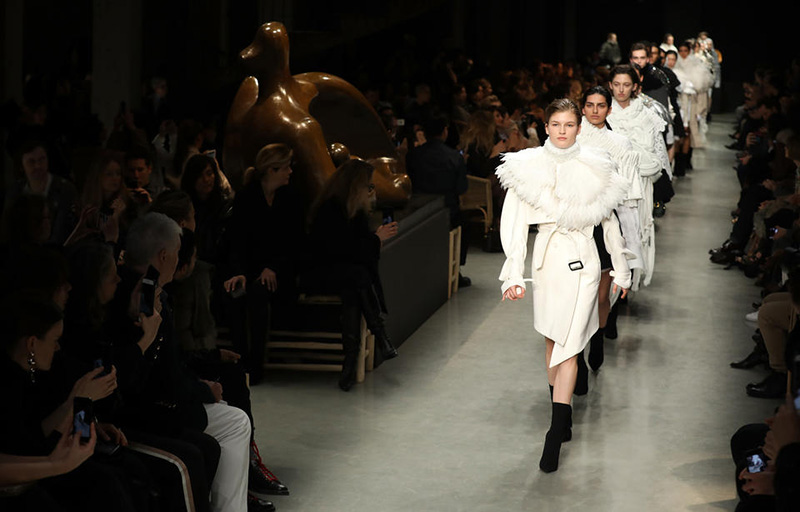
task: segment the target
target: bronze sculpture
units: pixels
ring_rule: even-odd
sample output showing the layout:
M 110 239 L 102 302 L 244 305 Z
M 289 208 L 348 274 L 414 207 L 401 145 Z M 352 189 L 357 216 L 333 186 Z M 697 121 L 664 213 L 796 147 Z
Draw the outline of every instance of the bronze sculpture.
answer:
M 377 168 L 373 179 L 376 186 L 379 207 L 402 207 L 410 199 L 411 185 L 394 147 L 377 114 L 363 95 L 345 80 L 329 74 L 316 72 L 292 76 L 289 70 L 289 40 L 285 27 L 279 21 L 261 25 L 253 42 L 239 56 L 252 73 L 242 83 L 233 101 L 226 126 L 224 157 L 224 168 L 235 189 L 240 187 L 244 171 L 253 161 L 260 148 L 269 143 L 282 142 L 293 147 L 295 156 L 293 181 L 307 205 L 311 204 L 325 181 L 335 170 L 333 157 L 341 158 L 342 154 L 365 159 Z M 328 148 L 336 144 L 336 155 L 329 153 Z

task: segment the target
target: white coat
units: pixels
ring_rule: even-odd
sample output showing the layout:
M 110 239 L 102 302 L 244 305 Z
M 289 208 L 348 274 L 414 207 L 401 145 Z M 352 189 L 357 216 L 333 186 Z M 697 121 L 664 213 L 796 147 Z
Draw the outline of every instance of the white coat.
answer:
M 632 275 L 627 264 L 627 253 L 613 209 L 622 203 L 628 191 L 629 185 L 615 170 L 615 165 L 604 152 L 591 148 L 583 148 L 577 143 L 566 149 L 557 148 L 548 140 L 543 147 L 503 155 L 503 162 L 496 171 L 501 184 L 508 189 L 501 218 L 501 239 L 506 259 L 500 274 L 503 292 L 514 285 L 526 288 L 523 277 L 526 257 L 529 225 L 538 225 L 539 230 L 534 243 L 532 269 L 534 329 L 556 343 L 551 358 L 551 368 L 582 351 L 598 327 L 598 289 L 601 273 L 599 257 L 592 234 L 595 225 L 602 224 L 606 247 L 612 258 L 614 283 L 623 288 L 630 288 Z

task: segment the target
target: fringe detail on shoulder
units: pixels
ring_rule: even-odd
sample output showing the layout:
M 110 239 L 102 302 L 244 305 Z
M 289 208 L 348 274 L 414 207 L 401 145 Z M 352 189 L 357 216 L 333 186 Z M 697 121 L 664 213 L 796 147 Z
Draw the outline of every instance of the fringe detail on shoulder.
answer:
M 502 186 L 514 190 L 515 194 L 532 206 L 539 209 L 559 226 L 568 229 L 577 229 L 597 225 L 605 218 L 624 200 L 629 189 L 627 181 L 615 171 L 616 167 L 604 151 L 581 146 L 573 157 L 559 162 L 561 158 L 550 156 L 545 146 L 502 155 L 502 162 L 496 172 Z

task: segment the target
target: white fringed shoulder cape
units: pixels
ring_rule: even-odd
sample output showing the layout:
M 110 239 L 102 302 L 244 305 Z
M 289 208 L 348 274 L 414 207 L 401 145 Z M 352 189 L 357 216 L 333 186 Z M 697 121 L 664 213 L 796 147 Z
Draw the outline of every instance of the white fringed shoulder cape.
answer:
M 558 149 L 548 139 L 542 147 L 523 150 L 515 153 L 507 153 L 502 156 L 502 164 L 497 168 L 496 173 L 502 186 L 507 189 L 512 189 L 519 198 L 541 211 L 547 222 L 553 222 L 559 227 L 570 229 L 579 229 L 600 224 L 626 197 L 629 186 L 626 180 L 616 172 L 616 165 L 605 152 L 597 148 L 583 147 L 577 143 L 566 149 Z

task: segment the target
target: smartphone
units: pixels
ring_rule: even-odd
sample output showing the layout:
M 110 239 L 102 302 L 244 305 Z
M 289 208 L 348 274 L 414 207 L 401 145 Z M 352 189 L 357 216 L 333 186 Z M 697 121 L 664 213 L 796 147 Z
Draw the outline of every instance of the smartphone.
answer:
M 401 118 L 400 119 L 396 119 L 396 126 L 400 127 L 405 126 L 405 119 Z
M 216 158 L 216 150 L 214 149 L 210 149 L 212 150 L 208 150 L 205 152 L 206 156 L 213 158 Z
M 757 473 L 761 472 L 765 469 L 766 465 L 763 455 L 759 452 L 747 455 L 748 467 L 747 465 L 748 472 L 753 473 Z
M 160 273 L 153 267 L 149 265 L 146 273 L 142 280 L 141 288 L 140 309 L 140 313 L 141 313 L 148 317 L 153 315 L 155 310 L 155 294 L 158 283 L 158 280 Z
M 383 211 L 383 217 L 382 224 L 388 224 L 392 222 L 393 222 L 394 211 L 391 209 L 386 209 L 384 210 Z
M 90 428 L 94 418 L 92 404 L 92 400 L 84 397 L 75 397 L 73 404 L 73 433 L 81 436 L 81 442 L 89 442 L 91 435 L 91 428 Z
M 504 133 L 500 132 L 499 135 L 500 141 L 506 142 L 508 139 L 508 135 Z
M 100 378 L 106 376 L 110 374 L 112 369 L 110 363 L 105 363 L 102 358 L 99 358 L 94 361 L 93 366 L 95 369 L 98 368 L 103 367 L 103 371 L 98 374 L 94 379 Z

